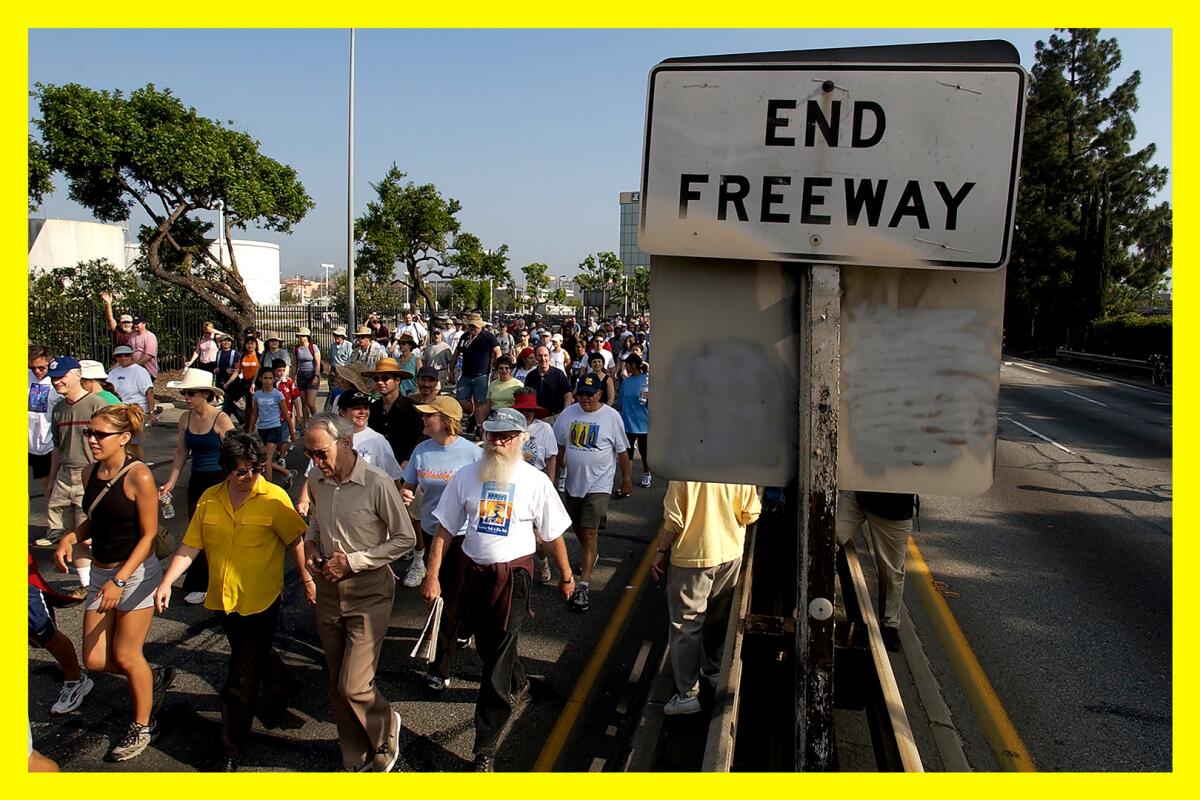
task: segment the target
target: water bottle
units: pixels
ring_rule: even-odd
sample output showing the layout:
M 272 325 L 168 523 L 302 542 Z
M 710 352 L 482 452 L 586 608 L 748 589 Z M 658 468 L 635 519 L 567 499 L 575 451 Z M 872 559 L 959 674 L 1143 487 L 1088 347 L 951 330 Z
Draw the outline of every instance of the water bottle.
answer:
M 649 392 L 648 378 L 647 380 L 642 390 L 641 390 L 639 399 L 642 406 L 646 406 L 648 402 L 648 390 Z
M 172 503 L 172 496 L 170 492 L 167 492 L 160 496 L 161 512 L 163 519 L 172 519 L 176 513 Z

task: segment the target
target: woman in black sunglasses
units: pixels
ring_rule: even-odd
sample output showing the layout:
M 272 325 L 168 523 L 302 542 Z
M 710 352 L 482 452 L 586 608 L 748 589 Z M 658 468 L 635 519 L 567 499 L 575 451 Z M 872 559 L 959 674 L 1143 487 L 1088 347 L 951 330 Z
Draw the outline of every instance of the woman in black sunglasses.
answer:
M 137 405 L 110 405 L 96 412 L 83 432 L 94 462 L 83 471 L 83 506 L 89 518 L 61 539 L 53 557 L 59 571 L 67 572 L 67 560 L 77 542 L 90 543 L 94 557 L 84 615 L 83 652 L 87 670 L 126 675 L 133 701 L 133 721 L 108 753 L 109 761 L 127 761 L 143 752 L 157 732 L 154 714 L 174 670 L 151 671 L 142 651 L 153 616 L 154 594 L 163 572 L 153 553 L 158 526 L 157 488 L 149 468 L 129 455 L 130 442 L 143 430 L 144 411 Z

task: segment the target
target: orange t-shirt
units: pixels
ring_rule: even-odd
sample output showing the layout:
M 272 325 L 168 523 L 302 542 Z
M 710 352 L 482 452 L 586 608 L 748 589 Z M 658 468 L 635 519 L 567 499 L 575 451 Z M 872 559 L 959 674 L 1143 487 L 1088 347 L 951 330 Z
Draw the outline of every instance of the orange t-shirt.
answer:
M 240 374 L 243 380 L 252 383 L 256 376 L 260 365 L 259 358 L 257 353 L 244 353 L 240 363 Z

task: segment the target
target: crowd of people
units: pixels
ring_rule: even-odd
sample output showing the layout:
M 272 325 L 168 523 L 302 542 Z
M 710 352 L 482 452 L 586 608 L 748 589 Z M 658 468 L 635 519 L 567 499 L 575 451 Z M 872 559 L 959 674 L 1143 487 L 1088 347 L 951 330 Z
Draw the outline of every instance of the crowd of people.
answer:
M 55 655 L 65 679 L 52 713 L 76 711 L 94 684 L 88 672 L 112 672 L 127 677 L 133 717 L 107 756 L 116 762 L 137 757 L 157 734 L 155 712 L 172 683 L 172 670 L 148 665 L 142 649 L 155 612 L 167 614 L 177 582 L 184 600 L 215 612 L 231 651 L 220 701 L 222 724 L 217 770 L 235 771 L 246 748 L 254 715 L 281 716 L 302 688 L 272 647 L 283 590 L 285 557 L 293 561 L 324 654 L 342 769 L 390 772 L 397 760 L 402 719 L 374 681 L 398 583 L 442 608 L 442 621 L 421 686 L 435 694 L 452 686 L 455 652 L 472 642 L 483 664 L 475 712 L 474 770 L 492 771 L 501 732 L 529 685 L 518 656 L 518 636 L 531 607 L 532 583 L 553 584 L 572 612 L 586 613 L 610 501 L 631 496 L 635 456 L 641 460 L 640 487 L 654 485 L 647 449 L 651 334 L 649 318 L 526 323 L 484 319 L 479 312 L 428 321 L 408 313 L 391 329 L 374 313 L 353 331 L 335 328 L 332 346 L 322 352 L 302 326 L 286 344 L 277 333 L 247 329 L 237 339 L 206 322 L 181 378 L 164 384 L 185 401 L 168 475 L 158 484 L 140 443 L 156 411 L 157 344 L 139 317 L 113 315 L 110 298 L 104 297 L 114 345 L 112 366 L 29 347 L 30 469 L 48 496 L 47 533 L 37 544 L 54 549 L 54 566 L 80 580 L 69 592 L 48 588 L 30 558 L 30 639 Z M 731 589 L 737 578 L 745 529 L 760 513 L 755 487 L 670 483 L 655 572 L 671 553 L 671 648 L 678 691 L 665 713 L 695 713 L 702 680 L 713 681 Z M 173 513 L 172 493 L 187 470 L 186 533 L 168 562 L 161 561 L 159 513 Z M 53 606 L 85 602 L 81 663 L 70 640 L 55 628 Z M 285 463 L 286 448 L 298 442 L 308 463 L 302 479 Z M 579 563 L 571 565 L 564 542 L 568 530 L 578 539 Z M 326 403 L 316 409 L 321 381 L 329 381 Z

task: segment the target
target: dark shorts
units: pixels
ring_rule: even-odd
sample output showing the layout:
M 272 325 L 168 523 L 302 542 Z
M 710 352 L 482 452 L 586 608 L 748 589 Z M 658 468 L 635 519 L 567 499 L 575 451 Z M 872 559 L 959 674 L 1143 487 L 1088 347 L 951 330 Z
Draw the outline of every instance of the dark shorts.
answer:
M 256 431 L 259 437 L 265 444 L 280 444 L 285 441 L 284 426 L 278 426 L 271 428 L 260 428 Z
M 573 529 L 578 533 L 580 528 L 597 529 L 604 518 L 607 514 L 610 496 L 608 493 L 590 493 L 582 498 L 576 498 L 568 495 L 564 495 L 564 504 L 571 519 Z
M 54 612 L 46 603 L 43 593 L 35 585 L 28 584 L 29 600 L 29 637 L 36 641 L 43 646 L 47 644 L 57 631 L 54 619 Z
M 487 399 L 487 395 L 490 376 L 485 374 L 474 378 L 462 377 L 457 384 L 455 394 L 460 403 L 464 402 L 468 399 L 472 399 L 477 403 L 482 403 Z
M 215 373 L 216 367 L 217 366 L 216 361 L 210 362 L 200 362 L 198 361 L 192 365 L 210 373 Z
M 29 457 L 29 466 L 32 472 L 32 478 L 39 480 L 48 477 L 50 470 L 52 453 L 48 453 L 43 455 L 36 455 L 30 452 Z
M 647 446 L 647 440 L 648 434 L 626 433 L 630 443 L 630 447 L 628 452 L 631 458 L 635 450 L 640 451 L 643 462 L 646 462 Z
M 317 374 L 314 372 L 299 372 L 296 377 L 296 386 L 301 391 L 305 391 L 316 388 Z

